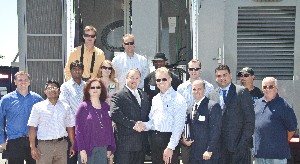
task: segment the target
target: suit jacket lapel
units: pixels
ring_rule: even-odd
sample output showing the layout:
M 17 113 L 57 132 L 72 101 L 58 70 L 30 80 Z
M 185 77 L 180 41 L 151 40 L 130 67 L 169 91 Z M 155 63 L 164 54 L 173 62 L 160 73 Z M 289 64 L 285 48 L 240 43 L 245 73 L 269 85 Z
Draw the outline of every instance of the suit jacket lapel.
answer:
M 125 91 L 134 104 L 135 104 L 139 107 L 140 107 L 136 98 L 132 93 L 127 87 L 124 87 Z M 141 100 L 141 102 L 142 102 L 142 101 Z
M 194 120 L 198 119 L 198 118 L 200 115 L 200 110 L 204 110 L 205 106 L 206 103 L 207 105 L 208 99 L 206 96 L 201 102 L 194 114 L 193 119 Z
M 228 104 L 232 99 L 236 93 L 236 87 L 232 82 L 231 84 L 228 91 L 226 100 L 225 104 Z

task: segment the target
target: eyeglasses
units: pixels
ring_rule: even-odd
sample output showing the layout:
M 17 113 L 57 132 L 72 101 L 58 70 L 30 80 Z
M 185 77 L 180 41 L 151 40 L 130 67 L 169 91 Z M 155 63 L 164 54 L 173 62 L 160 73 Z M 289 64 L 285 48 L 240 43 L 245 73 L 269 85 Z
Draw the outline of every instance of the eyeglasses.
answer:
M 84 34 L 84 37 L 89 37 L 93 38 L 97 35 L 94 35 Z
M 124 45 L 134 45 L 134 42 L 124 42 Z
M 97 86 L 95 87 L 90 87 L 90 89 L 101 89 L 101 86 Z
M 48 87 L 45 89 L 50 90 L 58 90 L 58 87 Z
M 249 74 L 240 74 L 239 77 L 249 77 L 251 75 Z
M 112 70 L 112 67 L 110 67 L 102 66 L 101 69 L 103 69 L 108 70 L 106 69 L 111 70 Z
M 274 89 L 276 87 L 272 85 L 268 85 L 270 86 L 263 86 L 263 89 Z
M 190 68 L 187 70 L 192 71 L 197 71 L 201 69 L 202 68 Z
M 158 83 L 162 81 L 165 81 L 163 82 L 168 81 L 167 78 L 163 78 L 161 79 L 156 79 L 156 83 L 157 81 Z

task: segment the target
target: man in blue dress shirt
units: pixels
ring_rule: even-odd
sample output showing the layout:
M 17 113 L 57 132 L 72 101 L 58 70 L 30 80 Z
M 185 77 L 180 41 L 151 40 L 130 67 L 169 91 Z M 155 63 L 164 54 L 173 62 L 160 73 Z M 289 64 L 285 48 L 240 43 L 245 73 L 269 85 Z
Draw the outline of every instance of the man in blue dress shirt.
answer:
M 6 122 L 5 133 L 6 131 L 7 138 L 5 138 L 4 131 L 0 130 L 0 141 L 2 149 L 6 149 L 4 153 L 6 153 L 9 164 L 23 164 L 25 159 L 27 164 L 36 164 L 35 160 L 31 156 L 31 152 L 28 135 L 28 128 L 27 124 L 32 108 L 34 104 L 43 100 L 41 96 L 36 93 L 29 91 L 30 82 L 30 78 L 29 74 L 23 71 L 18 71 L 14 76 L 14 81 L 17 87 L 16 90 L 6 95 L 1 99 L 0 104 L 0 127 L 3 127 L 4 121 L 4 117 Z

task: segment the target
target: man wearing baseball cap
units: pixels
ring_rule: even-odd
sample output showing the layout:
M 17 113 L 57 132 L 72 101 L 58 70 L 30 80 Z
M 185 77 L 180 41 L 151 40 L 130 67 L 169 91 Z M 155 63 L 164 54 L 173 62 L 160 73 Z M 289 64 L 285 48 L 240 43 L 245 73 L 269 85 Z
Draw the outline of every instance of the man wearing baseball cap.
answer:
M 255 78 L 253 69 L 249 67 L 244 67 L 243 69 L 238 72 L 237 76 L 240 77 L 240 81 L 241 85 L 249 89 L 251 95 L 254 102 L 264 96 L 261 90 L 257 87 L 255 87 L 253 83 L 254 79 Z

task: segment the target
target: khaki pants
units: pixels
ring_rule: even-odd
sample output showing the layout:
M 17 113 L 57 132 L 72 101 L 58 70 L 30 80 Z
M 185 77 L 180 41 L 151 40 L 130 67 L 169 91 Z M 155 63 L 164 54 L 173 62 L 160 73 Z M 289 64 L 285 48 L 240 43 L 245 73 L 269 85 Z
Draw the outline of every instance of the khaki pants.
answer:
M 40 150 L 41 154 L 41 157 L 38 161 L 37 159 L 37 164 L 67 164 L 67 150 L 68 144 L 66 139 L 65 139 L 61 141 L 46 141 L 40 140 L 39 139 L 37 148 Z

